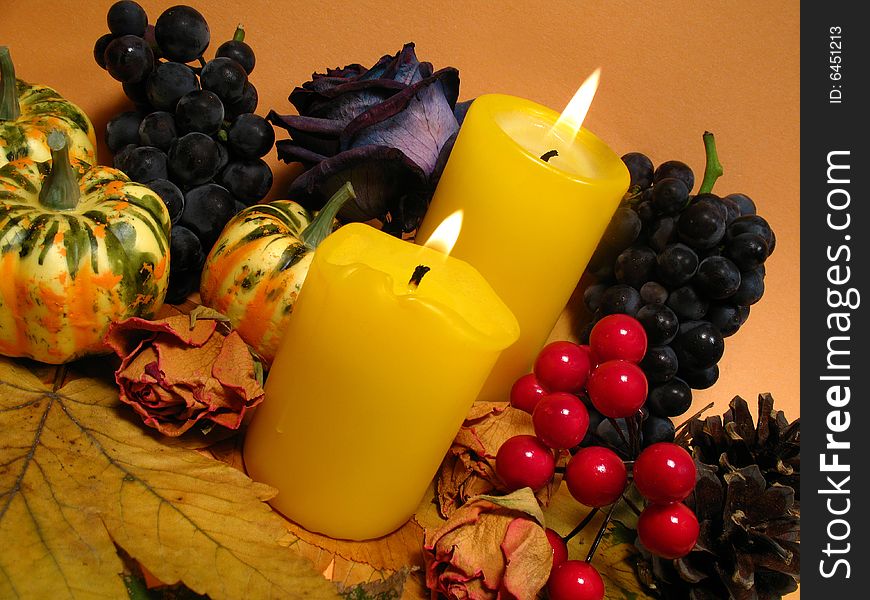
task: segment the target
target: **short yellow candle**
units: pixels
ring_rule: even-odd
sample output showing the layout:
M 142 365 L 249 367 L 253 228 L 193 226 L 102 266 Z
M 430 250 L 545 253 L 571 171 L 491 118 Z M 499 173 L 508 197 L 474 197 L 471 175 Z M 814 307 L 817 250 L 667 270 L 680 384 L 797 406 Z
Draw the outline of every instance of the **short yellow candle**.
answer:
M 329 236 L 318 248 L 266 382 L 266 398 L 253 419 L 245 438 L 244 457 L 249 475 L 280 490 L 271 503 L 277 509 L 306 528 L 337 538 L 366 539 L 382 536 L 401 526 L 413 514 L 500 352 L 517 339 L 519 331 L 515 318 L 476 270 L 468 264 L 437 251 L 400 240 L 363 224 L 348 224 Z M 419 264 L 430 267 L 416 288 L 408 283 Z
M 416 240 L 424 242 L 446 215 L 460 209 L 464 211 L 463 227 L 452 254 L 475 266 L 517 317 L 521 332 L 519 340 L 502 354 L 479 398 L 498 401 L 507 400 L 513 381 L 530 370 L 536 355 L 546 340 L 571 294 L 629 184 L 629 174 L 620 157 L 589 131 L 582 129 L 573 137 L 554 126 L 560 114 L 541 105 L 515 97 L 494 94 L 477 97 L 471 105 Z M 546 162 L 540 158 L 553 149 L 559 153 Z

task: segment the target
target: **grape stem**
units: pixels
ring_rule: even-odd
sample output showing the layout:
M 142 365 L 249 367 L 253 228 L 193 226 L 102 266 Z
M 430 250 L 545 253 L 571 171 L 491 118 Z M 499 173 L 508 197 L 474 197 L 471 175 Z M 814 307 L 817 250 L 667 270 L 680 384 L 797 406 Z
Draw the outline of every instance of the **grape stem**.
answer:
M 238 24 L 233 36 L 233 41 L 243 42 L 245 38 L 245 31 L 242 24 Z
M 706 130 L 703 135 L 703 139 L 705 147 L 706 160 L 704 176 L 698 192 L 699 194 L 710 193 L 712 190 L 717 179 L 724 174 L 723 168 L 719 160 L 715 142 L 714 134 Z
M 318 214 L 300 234 L 299 238 L 310 250 L 315 250 L 320 243 L 331 233 L 334 219 L 340 209 L 348 200 L 357 198 L 350 182 L 346 182 L 327 202 Z
M 67 136 L 61 131 L 56 129 L 47 134 L 47 141 L 51 151 L 51 170 L 44 180 L 38 197 L 41 205 L 52 210 L 73 210 L 78 204 L 81 194 L 76 173 L 69 160 Z
M 0 46 L 0 121 L 8 121 L 17 119 L 20 115 L 20 107 L 17 90 L 15 70 L 8 47 L 6 46 Z
M 566 543 L 575 536 L 587 526 L 593 519 L 597 513 L 600 509 L 596 507 L 591 510 L 586 516 L 570 533 L 565 536 L 561 539 Z
M 589 564 L 592 560 L 603 537 L 618 504 L 622 498 L 618 498 L 611 506 L 594 540 L 586 557 L 585 562 Z

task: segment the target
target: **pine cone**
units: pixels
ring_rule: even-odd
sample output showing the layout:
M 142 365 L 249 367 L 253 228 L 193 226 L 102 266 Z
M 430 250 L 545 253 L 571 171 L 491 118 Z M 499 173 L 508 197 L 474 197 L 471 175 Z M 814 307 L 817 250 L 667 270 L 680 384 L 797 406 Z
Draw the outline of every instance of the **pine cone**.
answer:
M 641 546 L 642 559 L 638 565 L 640 579 L 663 598 L 701 600 L 730 598 L 736 600 L 773 600 L 798 588 L 800 556 L 800 420 L 789 424 L 782 411 L 774 411 L 772 396 L 759 395 L 757 426 L 753 421 L 746 400 L 735 396 L 723 418 L 692 419 L 676 439 L 694 454 L 698 475 L 697 486 L 685 503 L 695 511 L 700 523 L 700 535 L 695 548 L 685 557 L 672 561 L 653 556 Z

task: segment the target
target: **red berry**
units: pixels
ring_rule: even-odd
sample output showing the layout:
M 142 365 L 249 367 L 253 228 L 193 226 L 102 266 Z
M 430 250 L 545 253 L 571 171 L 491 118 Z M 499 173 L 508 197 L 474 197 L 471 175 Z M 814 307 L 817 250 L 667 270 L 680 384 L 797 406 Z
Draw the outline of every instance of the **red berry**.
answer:
M 546 393 L 533 373 L 529 373 L 518 378 L 511 388 L 510 395 L 510 402 L 513 407 L 531 414 L 538 402 Z
M 618 359 L 601 363 L 592 371 L 587 384 L 587 390 L 591 401 L 595 408 L 605 416 L 613 418 L 624 418 L 634 415 L 645 402 L 648 386 L 646 377 L 642 369 L 633 363 Z
M 568 560 L 552 570 L 547 585 L 549 600 L 600 600 L 604 599 L 605 587 L 602 578 L 593 566 L 583 561 L 577 560 Z
M 535 490 L 542 488 L 553 478 L 555 466 L 555 459 L 551 450 L 533 435 L 517 435 L 506 440 L 499 449 L 496 456 L 496 472 L 508 489 L 512 491 L 525 487 L 529 487 Z
M 584 439 L 589 423 L 589 417 L 587 409 L 578 397 L 566 392 L 556 392 L 544 396 L 538 403 L 532 415 L 532 419 L 536 436 L 546 445 L 555 449 L 568 449 L 578 445 Z
M 638 320 L 628 315 L 622 314 L 611 314 L 598 321 L 591 330 L 589 340 L 592 350 L 601 363 L 615 358 L 637 363 L 644 357 L 647 347 L 647 338 L 645 330 Z
M 568 560 L 568 552 L 566 542 L 553 529 L 547 528 L 545 531 L 547 538 L 553 550 L 553 559 L 552 568 L 556 567 Z
M 566 468 L 565 479 L 570 493 L 579 503 L 592 507 L 599 507 L 611 504 L 621 496 L 627 483 L 627 473 L 625 465 L 618 455 L 610 449 L 600 446 L 591 446 L 581 449 L 572 457 Z
M 637 531 L 643 545 L 652 553 L 660 557 L 668 559 L 675 559 L 687 555 L 695 545 L 699 534 L 699 525 L 696 514 L 683 503 L 672 503 L 670 504 L 650 504 L 642 511 L 637 524 Z
M 577 392 L 582 391 L 592 367 L 592 358 L 588 347 L 579 345 L 568 341 L 557 341 L 549 344 L 541 350 L 534 364 L 534 373 L 538 381 L 548 392 Z
M 649 501 L 655 503 L 679 502 L 685 499 L 694 488 L 696 480 L 696 467 L 690 454 L 680 446 L 674 443 L 660 442 L 651 445 L 641 452 L 634 465 L 634 482 L 639 492 Z

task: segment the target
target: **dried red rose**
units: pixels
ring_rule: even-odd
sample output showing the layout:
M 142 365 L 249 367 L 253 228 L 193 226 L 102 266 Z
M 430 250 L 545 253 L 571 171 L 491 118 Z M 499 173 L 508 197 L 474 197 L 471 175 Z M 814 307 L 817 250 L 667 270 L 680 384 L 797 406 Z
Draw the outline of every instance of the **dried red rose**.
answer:
M 552 564 L 552 551 L 543 526 L 543 515 L 530 488 L 524 488 L 506 496 L 479 496 L 470 500 L 454 512 L 452 517 L 440 528 L 434 531 L 427 530 L 424 541 L 424 555 L 427 587 L 431 590 L 433 599 L 440 593 L 449 599 L 492 600 L 533 598 L 546 583 Z
M 179 315 L 155 321 L 133 318 L 111 325 L 104 341 L 123 360 L 114 377 L 120 388 L 120 399 L 133 407 L 146 424 L 169 436 L 181 435 L 203 419 L 231 429 L 239 428 L 246 411 L 262 401 L 264 392 L 256 376 L 255 362 L 246 344 L 234 330 L 225 336 L 219 331 L 216 321 L 209 319 L 198 319 L 192 325 L 189 316 Z

